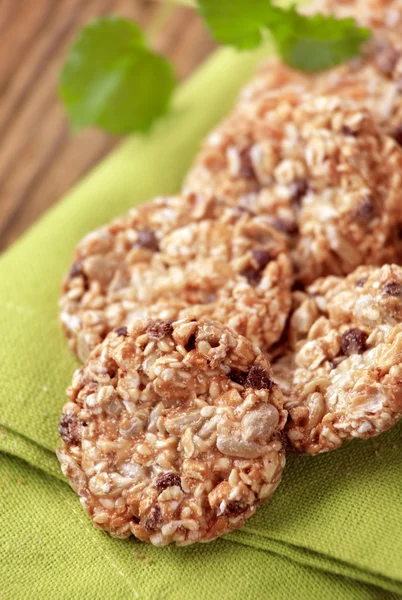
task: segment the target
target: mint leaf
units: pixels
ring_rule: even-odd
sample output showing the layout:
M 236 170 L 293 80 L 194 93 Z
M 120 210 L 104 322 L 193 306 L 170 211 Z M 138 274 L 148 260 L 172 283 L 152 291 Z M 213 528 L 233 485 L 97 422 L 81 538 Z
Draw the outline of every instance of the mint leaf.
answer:
M 247 49 L 255 47 L 260 43 L 265 31 L 269 30 L 274 40 L 281 58 L 292 67 L 307 71 L 319 71 L 336 65 L 359 54 L 361 45 L 371 36 L 369 30 L 357 26 L 353 19 L 344 19 L 338 20 L 331 16 L 318 15 L 309 17 L 298 14 L 294 7 L 286 9 L 276 6 L 269 0 L 202 0 L 198 0 L 199 10 L 216 40 L 222 43 L 232 45 L 239 49 Z
M 214 38 L 219 42 L 224 44 L 233 45 L 239 49 L 249 49 L 258 46 L 261 41 L 266 23 L 270 16 L 271 9 L 276 10 L 267 0 L 198 0 L 199 12 L 205 20 Z
M 133 22 L 117 17 L 107 17 L 94 21 L 82 30 L 77 40 L 70 50 L 67 60 L 61 74 L 59 91 L 74 129 L 79 130 L 87 126 L 98 126 L 114 134 L 147 131 L 155 120 L 167 112 L 172 92 L 175 86 L 175 78 L 169 62 L 147 48 L 145 39 L 139 27 Z
M 367 29 L 357 27 L 355 22 L 352 18 L 338 20 L 331 16 L 325 16 L 318 14 L 310 18 L 298 14 L 295 9 L 291 8 L 286 13 L 286 19 L 280 23 L 276 30 L 271 31 L 279 52 L 284 61 L 291 66 L 301 70 L 313 72 L 324 70 L 358 55 L 362 44 L 369 39 L 371 32 Z

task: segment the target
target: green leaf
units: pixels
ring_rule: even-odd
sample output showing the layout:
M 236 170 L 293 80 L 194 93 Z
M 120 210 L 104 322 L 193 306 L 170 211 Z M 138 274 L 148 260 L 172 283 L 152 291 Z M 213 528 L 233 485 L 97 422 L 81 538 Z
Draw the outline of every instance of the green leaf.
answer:
M 370 30 L 357 27 L 353 19 L 342 19 L 338 20 L 331 16 L 316 15 L 310 18 L 298 14 L 292 7 L 286 14 L 286 20 L 277 29 L 272 31 L 279 53 L 284 61 L 292 67 L 302 70 L 314 72 L 326 69 L 358 55 L 362 44 L 370 38 Z
M 272 8 L 267 0 L 198 0 L 199 11 L 205 20 L 214 38 L 220 43 L 232 45 L 239 49 L 249 49 L 258 46 L 261 41 L 263 33 L 270 10 Z
M 168 61 L 148 49 L 143 35 L 139 27 L 133 22 L 117 17 L 107 17 L 94 21 L 80 32 L 79 37 L 71 49 L 61 75 L 59 91 L 74 129 L 79 130 L 87 126 L 98 126 L 114 134 L 122 134 L 135 131 L 144 132 L 148 130 L 155 120 L 167 112 L 172 92 L 175 86 L 175 77 Z
M 275 42 L 279 53 L 284 61 L 293 67 L 307 71 L 318 71 L 334 66 L 359 54 L 361 46 L 370 36 L 370 31 L 357 26 L 353 19 L 344 19 L 338 20 L 331 16 L 318 15 L 309 17 L 298 14 L 294 7 L 280 8 L 268 0 L 198 0 L 199 10 L 216 40 L 222 43 L 232 45 L 239 49 L 247 49 L 255 47 L 260 43 L 265 31 L 269 30 Z

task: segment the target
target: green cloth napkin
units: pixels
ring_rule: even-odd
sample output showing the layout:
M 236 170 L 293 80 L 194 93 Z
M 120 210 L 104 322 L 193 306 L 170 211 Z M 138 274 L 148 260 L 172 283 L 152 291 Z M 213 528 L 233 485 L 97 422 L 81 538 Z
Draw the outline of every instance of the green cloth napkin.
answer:
M 61 278 L 68 267 L 74 246 L 84 233 L 129 208 L 158 194 L 177 191 L 202 137 L 229 108 L 263 52 L 241 54 L 222 49 L 177 93 L 172 114 L 147 137 L 128 140 L 0 259 L 0 598 L 11 599 L 40 598 L 104 598 L 111 599 L 130 598 L 172 600 L 203 598 L 298 599 L 378 599 L 402 598 L 402 461 L 401 426 L 370 442 L 353 442 L 334 453 L 317 457 L 289 457 L 282 484 L 268 505 L 260 509 L 243 530 L 210 544 L 181 548 L 170 547 L 158 549 L 130 540 L 115 540 L 93 527 L 61 475 L 54 452 L 58 442 L 58 419 L 65 399 L 64 391 L 77 364 L 68 350 L 57 323 L 57 303 Z

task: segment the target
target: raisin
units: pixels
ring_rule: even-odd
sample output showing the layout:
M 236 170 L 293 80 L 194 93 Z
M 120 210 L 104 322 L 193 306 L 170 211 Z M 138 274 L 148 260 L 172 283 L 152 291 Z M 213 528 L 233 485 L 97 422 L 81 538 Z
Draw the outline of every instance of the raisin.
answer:
M 173 333 L 173 327 L 170 321 L 157 320 L 151 321 L 147 324 L 146 331 L 151 338 L 159 339 L 164 337 Z
M 175 486 L 179 486 L 181 489 L 181 478 L 175 473 L 170 472 L 166 473 L 157 479 L 156 484 L 156 490 L 160 493 L 164 490 L 169 487 Z
M 194 333 L 189 337 L 189 338 L 186 344 L 185 343 L 185 348 L 187 352 L 190 352 L 196 348 L 196 337 Z
M 290 219 L 275 218 L 272 222 L 273 227 L 277 230 L 281 232 L 286 234 L 291 235 L 297 234 L 299 230 L 298 226 L 296 222 Z
M 257 213 L 252 210 L 245 204 L 241 205 L 241 204 L 235 208 L 240 216 L 244 214 L 247 214 L 248 216 L 253 217 L 257 216 Z
M 379 49 L 376 58 L 376 64 L 379 70 L 385 75 L 391 77 L 400 57 L 400 53 L 389 43 L 383 43 Z
M 240 275 L 246 278 L 249 284 L 253 286 L 257 286 L 260 282 L 262 277 L 262 272 L 268 263 L 272 260 L 272 256 L 269 251 L 262 249 L 257 249 L 252 251 L 252 256 L 257 266 L 250 265 L 241 271 Z
M 361 288 L 362 287 L 366 284 L 367 280 L 367 278 L 363 278 L 365 277 L 358 279 L 355 285 L 355 287 Z
M 248 148 L 244 148 L 240 153 L 239 158 L 240 156 L 240 161 L 239 176 L 247 179 L 251 179 L 255 177 L 255 174 Z
M 106 364 L 107 372 L 110 378 L 110 379 L 114 379 L 117 375 L 119 368 L 119 367 L 117 363 L 112 357 L 108 357 Z
M 245 382 L 246 382 L 248 373 L 246 373 L 236 368 L 231 368 L 231 369 L 228 375 L 229 379 L 235 383 L 244 386 Z
M 226 508 L 225 513 L 228 517 L 234 517 L 238 516 L 243 513 L 247 510 L 247 505 L 245 505 L 239 501 L 235 500 L 237 501 L 229 502 Z
M 145 525 L 145 529 L 148 531 L 152 531 L 156 529 L 159 525 L 161 525 L 163 520 L 161 510 L 158 504 L 157 504 L 152 507 L 152 508 L 146 520 Z
M 354 354 L 362 354 L 366 349 L 367 334 L 361 330 L 357 328 L 352 328 L 347 330 L 342 334 L 341 343 L 341 349 L 343 354 L 347 356 Z
M 302 178 L 299 178 L 294 181 L 292 188 L 293 186 L 292 193 L 292 201 L 297 204 L 299 204 L 302 199 L 306 194 L 308 190 L 308 184 L 306 180 Z
M 342 133 L 346 136 L 351 136 L 356 137 L 358 134 L 358 132 L 357 132 L 352 129 L 347 125 L 344 125 L 342 128 Z
M 76 444 L 80 441 L 80 437 L 79 426 L 77 418 L 75 414 L 63 414 L 60 421 L 59 428 L 59 433 L 64 442 L 68 444 Z
M 70 277 L 73 278 L 83 275 L 83 265 L 81 261 L 78 261 L 73 264 L 69 273 Z
M 267 371 L 263 367 L 257 366 L 252 366 L 248 372 L 244 372 L 236 368 L 232 368 L 229 373 L 228 376 L 232 381 L 246 388 L 263 389 L 271 389 L 272 385 L 272 381 L 268 375 Z
M 305 291 L 305 287 L 300 281 L 296 281 L 292 286 L 292 291 Z
M 240 272 L 240 275 L 246 278 L 248 282 L 251 286 L 255 287 L 260 283 L 262 276 L 261 270 L 259 269 L 254 269 L 254 268 L 250 266 Z
M 383 287 L 383 290 L 385 294 L 390 296 L 397 297 L 401 297 L 402 295 L 402 284 L 399 282 L 394 280 L 390 280 L 392 281 L 388 281 Z
M 84 289 L 88 291 L 89 285 L 88 277 L 86 274 L 83 269 L 83 263 L 80 261 L 78 261 L 73 264 L 69 273 L 69 277 L 72 279 L 80 276 L 83 278 L 84 284 Z
M 392 135 L 393 139 L 401 146 L 402 146 L 402 125 L 400 125 L 393 131 Z
M 265 268 L 268 263 L 272 260 L 272 256 L 269 251 L 262 249 L 257 249 L 253 250 L 252 255 L 257 264 L 259 269 L 262 270 Z
M 355 219 L 359 222 L 363 224 L 369 223 L 373 218 L 375 214 L 375 205 L 370 197 L 364 197 L 358 204 L 353 213 Z
M 266 389 L 270 390 L 273 383 L 269 376 L 267 372 L 263 367 L 259 366 L 252 366 L 247 374 L 247 378 L 244 387 L 248 388 L 259 389 Z
M 127 337 L 128 333 L 127 327 L 123 326 L 116 329 L 115 328 L 115 333 L 119 335 L 120 336 Z
M 138 232 L 137 240 L 134 246 L 138 247 L 156 252 L 159 251 L 159 244 L 155 233 L 152 229 L 146 228 Z

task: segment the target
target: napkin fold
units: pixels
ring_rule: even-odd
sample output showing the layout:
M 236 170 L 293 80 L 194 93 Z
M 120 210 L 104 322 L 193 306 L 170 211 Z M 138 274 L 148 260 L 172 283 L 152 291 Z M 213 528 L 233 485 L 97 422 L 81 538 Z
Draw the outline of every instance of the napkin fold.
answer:
M 177 92 L 172 113 L 146 137 L 136 137 L 125 143 L 85 179 L 0 260 L 0 512 L 3 525 L 0 529 L 0 598 L 25 599 L 29 593 L 33 598 L 134 598 L 176 600 L 202 597 L 274 599 L 303 598 L 402 598 L 402 428 L 398 426 L 373 441 L 355 441 L 330 454 L 315 457 L 289 457 L 282 482 L 270 503 L 259 510 L 243 529 L 209 544 L 183 548 L 156 549 L 132 540 L 115 540 L 94 528 L 62 476 L 54 452 L 58 442 L 57 427 L 66 388 L 77 365 L 62 336 L 57 319 L 57 303 L 62 276 L 68 268 L 75 244 L 86 232 L 156 194 L 176 193 L 202 138 L 227 111 L 260 57 L 271 50 L 266 47 L 256 52 L 239 54 L 228 49 L 220 50 Z

